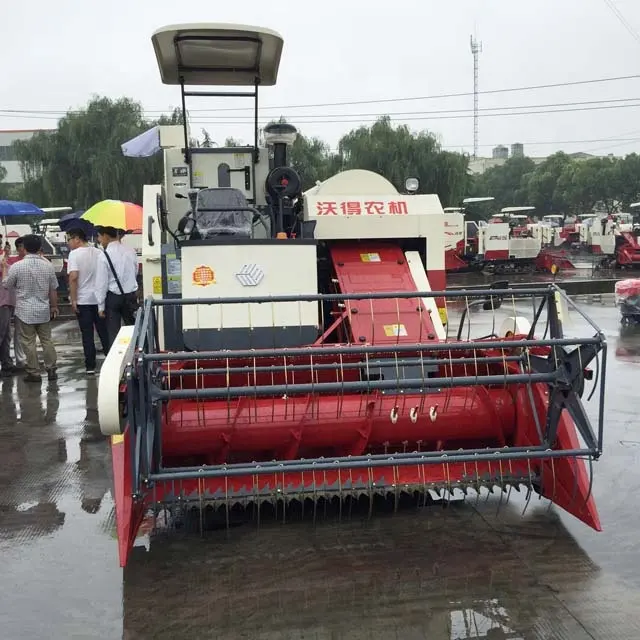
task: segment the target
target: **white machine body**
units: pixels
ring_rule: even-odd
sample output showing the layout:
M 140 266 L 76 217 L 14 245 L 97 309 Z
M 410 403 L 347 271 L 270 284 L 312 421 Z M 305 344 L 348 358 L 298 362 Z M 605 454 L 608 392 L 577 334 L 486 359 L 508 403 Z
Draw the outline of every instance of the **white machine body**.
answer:
M 315 244 L 300 244 L 283 240 L 278 243 L 260 244 L 201 246 L 183 246 L 182 251 L 182 294 L 184 298 L 250 297 L 301 294 L 312 295 L 318 293 L 317 282 L 317 261 Z M 284 303 L 213 305 L 215 306 L 183 305 L 183 330 L 246 328 L 251 331 L 258 328 L 281 327 L 318 326 L 318 308 L 316 302 L 290 302 Z
M 304 221 L 316 221 L 315 238 L 321 240 L 361 239 L 424 238 L 426 253 L 426 271 L 430 276 L 435 273 L 445 273 L 445 221 L 450 214 L 445 215 L 438 196 L 434 194 L 424 195 L 404 195 L 399 193 L 393 184 L 380 175 L 364 170 L 350 170 L 338 174 L 321 183 L 304 193 Z
M 486 260 L 531 260 L 536 258 L 540 252 L 542 247 L 541 237 L 512 237 L 509 223 L 492 223 L 480 228 L 478 236 L 479 254 L 484 255 Z

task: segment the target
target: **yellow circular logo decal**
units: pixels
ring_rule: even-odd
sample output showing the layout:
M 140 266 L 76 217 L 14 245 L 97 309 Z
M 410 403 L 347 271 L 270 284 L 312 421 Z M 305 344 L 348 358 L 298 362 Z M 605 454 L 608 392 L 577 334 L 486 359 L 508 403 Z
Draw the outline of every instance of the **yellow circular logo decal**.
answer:
M 192 275 L 192 280 L 194 285 L 199 286 L 207 286 L 211 284 L 215 284 L 215 276 L 214 272 L 209 266 L 202 265 L 195 268 Z

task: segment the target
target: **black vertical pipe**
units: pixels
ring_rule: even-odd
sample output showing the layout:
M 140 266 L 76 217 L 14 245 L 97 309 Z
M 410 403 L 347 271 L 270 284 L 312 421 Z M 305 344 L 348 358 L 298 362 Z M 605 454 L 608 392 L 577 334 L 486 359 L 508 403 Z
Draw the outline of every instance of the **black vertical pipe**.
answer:
M 284 143 L 275 143 L 274 146 L 274 168 L 283 167 L 287 166 L 287 145 Z
M 184 158 L 188 167 L 189 177 L 189 187 L 193 189 L 193 183 L 191 161 L 191 157 L 189 145 L 187 121 L 186 108 L 186 101 L 184 83 L 184 79 L 182 76 L 180 79 L 183 125 L 184 141 Z

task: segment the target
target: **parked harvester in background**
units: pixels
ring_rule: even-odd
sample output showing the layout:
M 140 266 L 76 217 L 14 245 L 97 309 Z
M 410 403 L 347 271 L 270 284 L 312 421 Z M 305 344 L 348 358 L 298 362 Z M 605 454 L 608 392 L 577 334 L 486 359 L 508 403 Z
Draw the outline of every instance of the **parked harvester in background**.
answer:
M 101 369 L 98 396 L 100 428 L 111 440 L 120 564 L 125 566 L 142 521 L 180 523 L 194 512 L 201 527 L 217 516 L 233 537 L 238 519 L 263 521 L 274 509 L 281 521 L 323 513 L 319 505 L 367 502 L 371 514 L 376 499 L 418 498 L 423 505 L 504 489 L 497 508 L 506 508 L 512 488 L 541 494 L 597 531 L 601 528 L 585 460 L 598 459 L 602 450 L 602 405 L 599 428 L 594 432 L 581 401 L 590 365 L 605 346 L 603 335 L 583 316 L 594 337 L 568 339 L 563 328 L 571 301 L 555 286 L 518 291 L 506 289 L 445 291 L 444 213 L 437 195 L 403 195 L 384 177 L 361 169 L 339 173 L 302 194 L 299 175 L 288 165 L 288 151 L 297 134 L 290 123 L 264 127 L 265 148 L 258 145 L 258 90 L 275 84 L 284 41 L 278 33 L 258 26 L 194 24 L 161 28 L 151 36 L 163 83 L 181 86 L 183 104 L 192 95 L 230 95 L 226 92 L 186 90 L 190 85 L 248 86 L 255 105 L 254 146 L 245 148 L 191 148 L 185 108 L 184 128 L 161 128 L 165 171 L 164 184 L 144 186 L 142 249 L 147 298 L 134 326 L 122 328 Z M 603 375 L 598 398 L 603 403 Z
M 580 238 L 582 248 L 600 259 L 599 264 L 606 268 L 619 268 L 624 269 L 640 267 L 640 225 L 631 214 L 606 214 L 594 215 L 583 222 L 580 229 Z M 640 203 L 630 205 L 636 209 Z
M 469 205 L 494 201 L 494 197 L 469 197 L 462 201 L 463 207 L 450 207 L 444 208 L 445 218 L 445 267 L 447 272 L 455 272 L 472 271 L 481 269 L 482 265 L 478 258 L 479 229 L 481 225 L 475 221 L 467 220 L 465 214 Z
M 542 249 L 542 242 L 540 237 L 535 237 L 529 228 L 532 223 L 531 218 L 525 212 L 535 211 L 535 207 L 505 207 L 498 213 L 491 216 L 487 225 L 480 228 L 478 250 L 483 271 L 496 274 L 523 273 L 534 270 L 536 261 Z

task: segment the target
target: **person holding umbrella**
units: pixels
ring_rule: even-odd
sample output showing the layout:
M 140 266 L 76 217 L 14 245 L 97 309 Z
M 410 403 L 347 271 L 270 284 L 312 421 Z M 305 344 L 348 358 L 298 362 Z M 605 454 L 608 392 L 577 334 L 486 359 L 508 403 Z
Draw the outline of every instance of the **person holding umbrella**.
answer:
M 122 325 L 133 325 L 138 304 L 137 295 L 138 285 L 137 281 L 138 263 L 137 254 L 121 243 L 118 236 L 118 230 L 112 227 L 95 226 L 98 233 L 98 240 L 104 250 L 99 260 L 96 275 L 96 293 L 99 317 L 106 319 L 109 347 L 112 345 Z
M 135 315 L 138 307 L 137 292 L 138 257 L 136 253 L 119 241 L 126 231 L 140 230 L 142 226 L 142 207 L 133 203 L 114 200 L 104 200 L 92 206 L 81 215 L 81 219 L 93 224 L 97 233 L 98 241 L 104 250 L 98 265 L 96 281 L 96 291 L 99 316 L 106 318 L 107 329 L 109 337 L 109 347 L 113 343 L 122 324 L 131 325 L 135 323 Z

